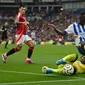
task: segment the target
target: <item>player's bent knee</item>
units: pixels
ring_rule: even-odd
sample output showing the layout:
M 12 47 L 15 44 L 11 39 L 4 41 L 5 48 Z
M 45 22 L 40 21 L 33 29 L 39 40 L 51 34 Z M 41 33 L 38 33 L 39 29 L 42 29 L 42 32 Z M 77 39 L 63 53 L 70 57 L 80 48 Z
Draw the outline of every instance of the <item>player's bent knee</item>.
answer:
M 74 62 L 78 59 L 78 55 L 76 53 L 76 56 L 74 60 L 73 60 L 69 62 Z
M 20 51 L 22 47 L 23 46 L 19 45 L 16 47 L 18 52 L 19 51 Z
M 34 42 L 33 44 L 32 40 L 28 41 L 24 43 L 26 44 L 30 47 L 34 47 Z
M 31 47 L 28 49 L 33 51 L 34 49 L 34 47 Z
M 34 43 L 32 41 L 29 45 L 29 47 L 35 48 L 34 47 Z

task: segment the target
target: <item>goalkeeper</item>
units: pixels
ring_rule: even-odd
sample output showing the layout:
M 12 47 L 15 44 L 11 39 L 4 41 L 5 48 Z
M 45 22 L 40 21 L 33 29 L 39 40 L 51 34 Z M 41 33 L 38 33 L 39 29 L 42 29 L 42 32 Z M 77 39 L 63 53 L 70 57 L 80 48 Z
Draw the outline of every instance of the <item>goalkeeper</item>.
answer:
M 85 56 L 81 56 L 81 59 L 80 60 L 76 60 L 78 59 L 78 55 L 74 54 L 70 54 L 61 59 L 56 62 L 57 68 L 58 69 L 54 69 L 52 68 L 46 67 L 46 69 L 44 73 L 48 73 L 46 74 L 51 73 L 64 74 L 63 72 L 63 68 L 65 64 L 71 64 L 74 68 L 74 73 L 72 74 L 79 73 L 85 73 Z

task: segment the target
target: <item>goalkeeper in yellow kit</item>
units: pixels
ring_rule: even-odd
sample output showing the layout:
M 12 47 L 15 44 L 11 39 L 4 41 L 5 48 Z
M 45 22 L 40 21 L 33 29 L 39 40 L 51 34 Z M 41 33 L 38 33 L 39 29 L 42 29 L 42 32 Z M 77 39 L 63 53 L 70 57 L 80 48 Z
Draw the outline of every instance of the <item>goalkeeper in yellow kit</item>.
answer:
M 85 56 L 81 56 L 81 59 L 80 60 L 76 60 L 78 59 L 78 55 L 74 54 L 70 54 L 61 59 L 56 62 L 57 68 L 57 69 L 50 68 L 48 67 L 46 68 L 46 72 L 44 73 L 51 73 L 64 74 L 63 72 L 63 68 L 65 64 L 71 64 L 74 68 L 74 73 L 72 74 L 79 73 L 85 73 Z

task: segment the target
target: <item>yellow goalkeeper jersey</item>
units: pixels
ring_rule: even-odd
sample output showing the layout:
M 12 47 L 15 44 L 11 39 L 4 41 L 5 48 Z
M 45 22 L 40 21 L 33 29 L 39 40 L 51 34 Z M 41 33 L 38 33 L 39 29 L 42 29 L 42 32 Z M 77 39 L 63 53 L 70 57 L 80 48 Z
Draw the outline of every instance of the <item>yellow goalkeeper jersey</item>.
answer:
M 84 73 L 85 71 L 85 64 L 84 64 L 79 61 L 75 61 L 73 64 L 74 68 L 75 66 L 77 70 L 77 73 Z

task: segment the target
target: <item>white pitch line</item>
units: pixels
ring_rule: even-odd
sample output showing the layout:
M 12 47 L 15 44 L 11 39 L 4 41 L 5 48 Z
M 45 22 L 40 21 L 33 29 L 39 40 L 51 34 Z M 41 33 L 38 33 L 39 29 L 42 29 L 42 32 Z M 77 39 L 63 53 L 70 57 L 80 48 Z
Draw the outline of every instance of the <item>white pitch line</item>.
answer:
M 44 76 L 55 76 L 57 75 L 51 74 L 43 74 L 30 72 L 25 72 L 13 71 L 4 70 L 0 70 L 0 72 L 8 73 L 12 73 L 23 74 L 35 75 Z
M 16 85 L 23 84 L 21 85 L 26 84 L 36 84 L 49 83 L 62 82 L 73 82 L 78 81 L 76 82 L 85 81 L 85 78 L 82 79 L 81 77 L 80 79 L 76 79 L 64 80 L 53 80 L 41 81 L 36 81 L 24 82 L 18 82 L 6 83 L 0 83 L 0 85 Z
M 38 81 L 26 82 L 18 82 L 6 83 L 0 83 L 0 85 L 9 85 L 16 84 L 14 85 L 19 84 L 27 84 L 40 83 L 45 83 L 50 82 L 48 83 L 53 82 L 60 82 L 73 81 L 79 81 L 83 80 L 81 81 L 85 80 L 85 78 L 81 77 L 73 77 L 71 75 L 71 78 L 75 78 L 73 79 L 75 80 L 70 79 L 72 80 L 55 80 L 43 81 Z M 42 74 L 38 73 L 26 72 L 13 71 L 4 70 L 0 70 L 0 72 L 9 73 L 11 73 L 24 74 L 28 75 L 27 74 L 29 75 L 33 75 L 46 76 L 54 76 L 54 77 L 59 75 L 51 74 Z M 74 79 L 76 78 L 78 79 Z
M 22 74 L 27 74 L 25 75 L 29 74 L 27 75 L 32 75 L 45 76 L 56 76 L 54 77 L 59 76 L 61 75 L 51 74 L 46 74 L 36 73 L 30 72 L 26 72 L 14 71 L 4 70 L 0 70 L 0 72 L 9 73 Z M 71 78 L 83 78 L 81 77 L 72 77 L 71 75 Z

